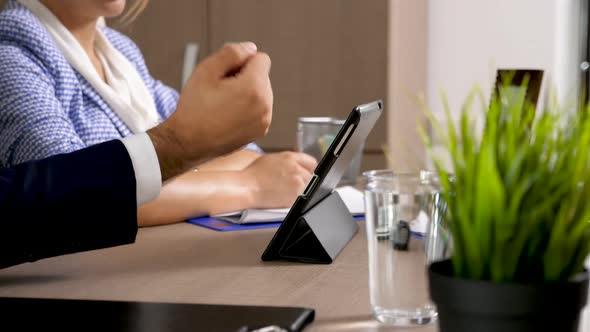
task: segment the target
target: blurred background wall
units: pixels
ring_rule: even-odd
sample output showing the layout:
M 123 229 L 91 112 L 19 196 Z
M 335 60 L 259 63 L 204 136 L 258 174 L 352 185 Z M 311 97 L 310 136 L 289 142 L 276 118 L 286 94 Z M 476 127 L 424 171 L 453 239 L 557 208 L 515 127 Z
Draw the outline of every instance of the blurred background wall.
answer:
M 563 111 L 575 111 L 579 95 L 584 42 L 587 32 L 583 22 L 586 13 L 582 8 L 588 0 L 475 0 L 429 0 L 428 5 L 428 17 L 427 76 L 426 95 L 431 109 L 440 120 L 445 123 L 441 92 L 446 94 L 454 121 L 458 122 L 459 111 L 468 94 L 476 83 L 482 89 L 487 106 L 496 77 L 496 69 L 539 69 L 544 71 L 544 78 L 538 107 L 543 108 L 552 96 L 563 107 Z M 480 105 L 476 102 L 473 113 L 480 127 L 484 116 Z M 442 146 L 435 146 L 435 150 L 444 158 Z
M 439 93 L 442 88 L 448 93 L 451 109 L 458 110 L 465 97 L 475 83 L 479 84 L 488 97 L 495 79 L 495 72 L 499 68 L 541 69 L 545 71 L 545 92 L 554 92 L 561 103 L 578 98 L 577 76 L 581 74 L 579 67 L 581 62 L 580 33 L 581 5 L 584 0 L 496 0 L 492 1 L 454 0 L 432 1 L 428 5 L 428 67 L 427 94 L 435 112 L 442 113 Z

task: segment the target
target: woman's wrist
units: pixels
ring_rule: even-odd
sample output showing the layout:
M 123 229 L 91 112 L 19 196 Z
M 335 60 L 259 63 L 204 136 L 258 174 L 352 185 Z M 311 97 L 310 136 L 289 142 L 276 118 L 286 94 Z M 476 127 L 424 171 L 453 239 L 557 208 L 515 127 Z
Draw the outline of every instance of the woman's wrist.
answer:
M 243 169 L 245 170 L 237 171 L 238 175 L 237 177 L 242 184 L 246 190 L 247 194 L 248 206 L 259 207 L 263 205 L 262 190 L 260 182 L 258 178 L 255 173 L 247 169 Z

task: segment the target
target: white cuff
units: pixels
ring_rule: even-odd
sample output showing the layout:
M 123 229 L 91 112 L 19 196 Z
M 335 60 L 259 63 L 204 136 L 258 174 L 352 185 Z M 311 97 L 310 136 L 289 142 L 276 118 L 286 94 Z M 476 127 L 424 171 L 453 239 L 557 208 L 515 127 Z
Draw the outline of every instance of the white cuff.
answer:
M 138 206 L 149 202 L 157 198 L 161 190 L 162 182 L 161 172 L 157 155 L 152 142 L 147 133 L 143 133 L 134 135 L 121 139 L 129 154 L 135 172 L 137 201 Z

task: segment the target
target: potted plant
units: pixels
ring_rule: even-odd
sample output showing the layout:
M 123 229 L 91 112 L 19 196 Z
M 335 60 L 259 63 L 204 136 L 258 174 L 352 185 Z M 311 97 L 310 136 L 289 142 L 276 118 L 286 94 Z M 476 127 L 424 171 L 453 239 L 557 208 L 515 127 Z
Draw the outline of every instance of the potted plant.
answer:
M 430 296 L 438 308 L 440 332 L 476 331 L 480 332 L 577 331 L 580 313 L 586 303 L 588 292 L 588 273 L 584 268 L 584 262 L 590 251 L 590 107 L 581 107 L 575 115 L 559 111 L 554 105 L 541 110 L 526 100 L 526 80 L 517 90 L 500 88 L 488 104 L 481 102 L 484 113 L 483 130 L 477 131 L 471 111 L 475 100 L 482 95 L 475 88 L 461 110 L 458 125 L 453 124 L 449 108 L 445 107 L 447 125 L 443 126 L 429 112 L 430 124 L 449 157 L 451 168 L 446 167 L 440 157 L 434 154 L 432 140 L 421 131 L 441 182 L 442 194 L 448 205 L 445 222 L 452 237 L 452 258 L 431 264 L 428 269 Z

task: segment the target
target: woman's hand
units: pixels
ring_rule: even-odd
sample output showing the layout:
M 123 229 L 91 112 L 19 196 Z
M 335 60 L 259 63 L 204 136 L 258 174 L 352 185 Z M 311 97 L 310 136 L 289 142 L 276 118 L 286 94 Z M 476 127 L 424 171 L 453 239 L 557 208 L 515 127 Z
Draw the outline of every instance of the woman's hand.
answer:
M 318 162 L 312 157 L 306 154 L 294 152 L 280 152 L 267 154 L 260 157 L 242 171 L 244 177 L 250 180 L 253 189 L 254 207 L 259 208 L 283 208 L 290 207 L 294 202 L 298 195 L 302 193 L 310 179 Z

